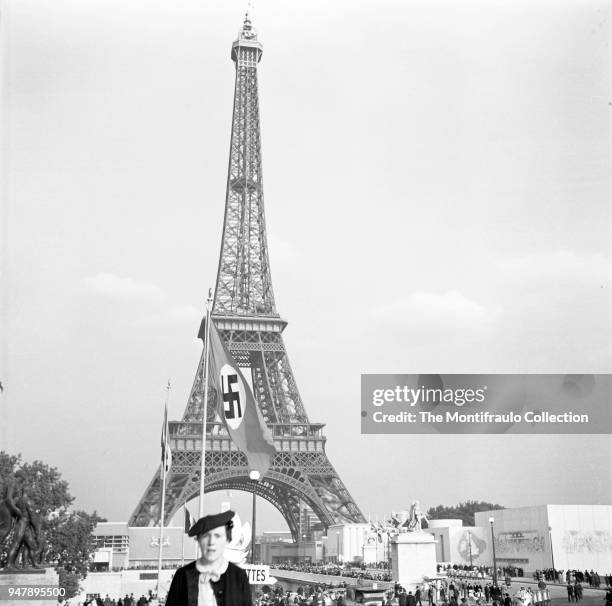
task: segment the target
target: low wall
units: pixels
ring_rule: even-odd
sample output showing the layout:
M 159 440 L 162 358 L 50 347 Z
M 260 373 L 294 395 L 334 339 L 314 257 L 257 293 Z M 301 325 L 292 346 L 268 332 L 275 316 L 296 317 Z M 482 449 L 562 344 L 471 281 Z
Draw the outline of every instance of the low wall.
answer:
M 118 600 L 119 597 L 132 594 L 137 599 L 142 595 L 148 596 L 149 589 L 155 593 L 157 586 L 157 570 L 124 570 L 117 572 L 89 572 L 85 580 L 81 582 L 82 589 L 77 598 L 77 602 L 83 602 L 88 594 L 98 594 L 104 599 L 107 594 L 112 599 Z M 160 585 L 160 595 L 167 594 L 175 569 L 161 570 Z
M 393 586 L 393 583 L 382 581 L 374 581 L 370 579 L 358 579 L 354 577 L 320 574 L 289 570 L 277 569 L 271 567 L 270 574 L 281 582 L 288 582 L 300 584 L 319 585 L 325 584 L 330 585 L 338 585 L 345 582 L 349 586 L 361 586 L 366 585 L 370 586 L 374 583 L 377 583 L 378 587 L 385 588 Z

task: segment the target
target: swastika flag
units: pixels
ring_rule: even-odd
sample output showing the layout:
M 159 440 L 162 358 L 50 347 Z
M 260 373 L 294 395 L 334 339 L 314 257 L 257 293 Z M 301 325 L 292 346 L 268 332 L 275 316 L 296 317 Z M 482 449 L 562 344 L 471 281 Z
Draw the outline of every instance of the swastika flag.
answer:
M 162 479 L 167 474 L 171 466 L 172 460 L 172 454 L 168 442 L 168 425 L 167 402 L 165 406 L 164 417 L 161 438 L 161 459 L 162 463 L 161 468 L 161 473 Z
M 191 528 L 196 522 L 195 518 L 193 517 L 187 508 L 185 502 L 184 511 L 185 516 L 184 525 L 185 533 L 188 533 Z
M 238 449 L 245 453 L 248 460 L 250 470 L 257 470 L 262 478 L 269 468 L 276 452 L 272 435 L 255 400 L 250 388 L 241 371 L 224 344 L 213 322 L 210 322 L 210 375 L 210 381 L 217 394 L 217 409 L 226 426 L 232 440 Z

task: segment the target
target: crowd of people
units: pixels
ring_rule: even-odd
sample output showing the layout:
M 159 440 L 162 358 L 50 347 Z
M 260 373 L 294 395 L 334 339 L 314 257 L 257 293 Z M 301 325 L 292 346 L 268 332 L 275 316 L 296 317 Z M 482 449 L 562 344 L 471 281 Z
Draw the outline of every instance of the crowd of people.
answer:
M 470 604 L 483 605 L 492 603 L 502 606 L 511 606 L 512 598 L 499 587 L 495 587 L 490 576 L 491 570 L 485 567 L 466 569 L 460 566 L 444 566 L 438 571 L 447 573 L 447 578 L 424 583 L 413 591 L 407 591 L 397 583 L 391 585 L 392 579 L 390 571 L 361 567 L 323 565 L 290 562 L 275 563 L 274 568 L 316 574 L 347 577 L 370 581 L 385 581 L 389 589 L 385 592 L 384 604 L 391 606 L 423 606 L 423 602 L 427 602 L 428 606 L 466 606 Z M 296 594 L 284 593 L 279 586 L 277 592 L 263 592 L 257 600 L 257 606 L 335 606 L 343 603 L 347 583 L 343 581 L 335 585 L 323 585 L 304 589 L 300 587 Z M 525 604 L 529 604 L 536 601 L 530 588 L 521 588 L 517 595 L 524 591 Z M 498 570 L 499 575 L 505 575 L 510 586 L 509 573 L 517 574 L 518 570 L 513 567 Z
M 340 576 L 361 579 L 371 581 L 383 581 L 390 582 L 392 578 L 390 571 L 386 568 L 369 568 L 358 566 L 352 566 L 326 565 L 285 561 L 275 563 L 272 567 L 282 570 L 289 570 L 313 574 L 317 574 L 333 576 Z
M 612 587 L 612 573 L 602 575 L 592 570 L 588 571 L 572 570 L 563 571 L 552 568 L 541 570 L 537 570 L 534 574 L 534 578 L 537 580 L 543 579 L 547 581 L 564 584 L 575 583 L 585 583 L 592 587 L 598 588 L 602 586 L 607 587 Z
M 489 567 L 468 567 L 460 565 L 438 566 L 438 572 L 447 574 L 447 578 L 424 583 L 413 591 L 407 591 L 397 583 L 393 584 L 391 573 L 386 566 L 373 567 L 362 565 L 357 566 L 328 564 L 326 565 L 286 561 L 273 564 L 276 569 L 356 579 L 361 584 L 382 581 L 385 594 L 383 606 L 423 606 L 423 602 L 427 602 L 427 606 L 484 606 L 489 603 L 495 606 L 512 606 L 517 598 L 525 604 L 533 604 L 538 602 L 532 589 L 523 587 L 512 597 L 503 586 L 502 578 L 509 589 L 511 576 L 522 576 L 523 572 L 520 568 L 512 567 L 499 568 L 497 572 L 500 583 L 496 588 L 492 581 L 493 570 Z M 255 606 L 345 606 L 348 584 L 339 578 L 337 583 L 299 586 L 296 592 L 285 591 L 280 583 L 274 586 L 274 591 L 267 586 L 255 589 Z M 568 602 L 580 602 L 583 598 L 583 584 L 596 588 L 604 584 L 609 588 L 610 602 L 612 606 L 612 574 L 601 575 L 593 571 L 560 570 L 552 569 L 537 570 L 534 576 L 540 590 L 546 588 L 546 582 L 566 584 Z M 90 597 L 82 606 L 147 606 L 153 597 L 150 591 L 148 596 L 142 595 L 137 600 L 133 594 L 116 599 L 107 596 L 103 600 L 100 596 Z
M 500 587 L 496 587 L 491 583 L 467 582 L 456 579 L 450 579 L 424 583 L 413 591 L 407 590 L 397 583 L 380 592 L 385 594 L 382 599 L 384 606 L 423 606 L 424 601 L 428 606 L 467 606 L 472 603 L 481 606 L 488 604 L 503 606 L 512 606 L 514 597 L 524 604 L 534 604 L 536 601 L 534 593 L 531 589 L 522 587 L 512 598 L 506 590 L 505 594 Z M 274 591 L 264 586 L 263 590 L 256 592 L 256 606 L 343 606 L 351 591 L 344 582 L 338 585 L 330 585 L 322 584 L 318 586 L 299 587 L 295 593 L 284 591 L 280 585 L 275 586 Z
M 133 593 L 129 595 L 127 593 L 123 598 L 119 597 L 118 599 L 110 598 L 107 593 L 104 599 L 99 596 L 91 596 L 84 602 L 83 606 L 147 606 L 153 598 L 151 590 L 146 597 L 143 593 L 138 599 L 135 598 Z
M 484 579 L 477 578 L 473 579 L 449 576 L 446 580 L 439 580 L 425 585 L 427 599 L 430 604 L 439 604 L 451 606 L 465 605 L 469 602 L 479 605 L 489 603 L 505 603 L 504 595 L 500 586 L 495 586 L 492 581 L 485 582 Z
M 452 564 L 441 565 L 443 564 L 438 564 L 437 569 L 439 573 L 459 572 L 461 571 L 469 573 L 473 573 L 481 578 L 489 577 L 493 577 L 493 567 L 485 566 L 473 566 Z M 514 566 L 505 566 L 497 569 L 497 574 L 500 578 L 505 576 L 514 577 L 520 577 L 524 576 L 524 571 L 522 568 Z
M 261 591 L 256 590 L 255 595 L 255 606 L 343 606 L 345 603 L 345 588 L 341 585 L 336 587 L 324 584 L 317 586 L 298 587 L 296 592 L 292 592 L 284 591 L 280 585 L 273 592 L 269 587 L 264 586 Z

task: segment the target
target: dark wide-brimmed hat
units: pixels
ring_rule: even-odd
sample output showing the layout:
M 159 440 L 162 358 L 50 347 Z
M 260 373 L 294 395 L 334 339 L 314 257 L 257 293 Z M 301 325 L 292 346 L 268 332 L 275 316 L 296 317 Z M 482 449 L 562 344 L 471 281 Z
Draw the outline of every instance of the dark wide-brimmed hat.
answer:
M 188 532 L 188 536 L 192 537 L 194 536 L 198 536 L 205 533 L 214 528 L 231 524 L 231 521 L 234 516 L 234 512 L 230 510 L 216 514 L 204 516 L 195 523 Z

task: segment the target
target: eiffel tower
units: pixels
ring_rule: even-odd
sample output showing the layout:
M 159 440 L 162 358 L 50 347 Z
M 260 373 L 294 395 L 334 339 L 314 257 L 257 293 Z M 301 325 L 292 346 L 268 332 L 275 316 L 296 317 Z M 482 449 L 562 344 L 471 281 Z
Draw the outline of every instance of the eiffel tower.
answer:
M 263 416 L 272 433 L 277 451 L 270 469 L 262 479 L 256 482 L 250 480 L 246 456 L 233 445 L 213 405 L 208 408 L 207 420 L 205 492 L 232 489 L 253 492 L 275 505 L 283 515 L 295 540 L 299 539 L 300 507 L 305 502 L 319 519 L 323 527 L 344 522 L 366 522 L 364 517 L 331 464 L 325 452 L 324 423 L 310 423 L 301 399 L 283 342 L 282 333 L 287 324 L 276 311 L 271 279 L 265 226 L 257 77 L 257 67 L 263 51 L 247 13 L 237 40 L 232 45 L 231 57 L 235 64 L 236 72 L 230 154 L 221 252 L 211 317 L 234 358 L 244 371 L 250 369 L 253 391 Z M 200 454 L 204 391 L 204 361 L 202 355 L 182 421 L 168 423 L 172 463 L 166 482 L 165 523 L 167 524 L 182 505 L 199 495 Z M 151 526 L 159 523 L 161 484 L 158 472 L 152 480 L 130 519 L 131 526 Z

